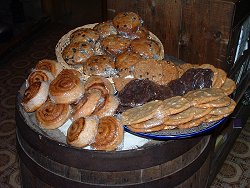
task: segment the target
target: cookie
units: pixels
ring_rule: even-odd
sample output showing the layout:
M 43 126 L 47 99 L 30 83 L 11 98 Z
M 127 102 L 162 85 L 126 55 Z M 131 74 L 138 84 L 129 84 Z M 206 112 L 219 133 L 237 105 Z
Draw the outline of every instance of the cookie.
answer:
M 123 125 L 129 125 L 139 123 L 151 119 L 156 116 L 157 112 L 158 114 L 162 104 L 162 101 L 156 100 L 147 103 L 141 106 L 135 107 L 127 110 L 121 114 L 121 120 Z
M 230 104 L 231 100 L 228 96 L 225 95 L 224 97 L 216 100 L 211 101 L 207 103 L 199 104 L 195 105 L 195 107 L 202 108 L 218 107 L 222 107 L 227 106 Z
M 211 101 L 219 99 L 224 97 L 225 95 L 222 89 L 216 88 L 205 88 L 203 89 L 195 90 L 191 91 L 184 95 L 184 96 L 191 104 L 195 106 L 196 105 L 210 102 Z
M 149 120 L 134 124 L 130 125 L 131 126 L 134 128 L 140 129 L 144 129 L 153 128 L 153 127 L 161 125 L 164 121 L 164 118 L 162 117 L 155 117 L 151 119 L 149 119 Z
M 204 115 L 203 117 L 196 119 L 190 121 L 186 123 L 178 125 L 177 128 L 179 129 L 183 129 L 190 128 L 198 126 L 202 123 L 205 122 L 203 121 L 207 119 L 206 118 Z
M 211 112 L 213 109 L 212 107 L 208 108 L 202 108 L 192 107 L 186 110 L 190 112 L 189 113 L 193 115 L 193 121 L 194 119 L 198 119 L 202 117 L 203 117 Z
M 236 84 L 235 83 L 232 79 L 228 78 L 227 78 L 224 83 L 221 87 L 221 88 L 225 94 L 225 95 L 229 95 L 233 93 L 233 92 L 236 88 Z
M 167 115 L 171 115 L 176 114 L 185 110 L 189 108 L 191 105 L 188 100 L 180 96 L 174 96 L 176 97 L 172 97 L 164 100 L 162 104 L 162 113 Z
M 232 113 L 233 112 L 236 105 L 236 102 L 235 101 L 231 99 L 231 103 L 227 106 L 216 108 L 213 109 L 209 114 L 218 116 L 221 115 L 225 117 Z
M 140 79 L 148 79 L 157 83 L 160 83 L 162 80 L 162 66 L 160 62 L 155 60 L 149 59 L 147 60 L 140 61 L 134 65 L 134 74 L 135 78 Z
M 165 85 L 169 83 L 169 82 L 178 78 L 179 76 L 178 70 L 174 63 L 173 63 L 169 61 L 167 61 L 163 60 L 158 62 L 161 64 L 162 68 L 162 78 L 160 82 L 158 82 L 158 84 Z
M 160 124 L 162 125 L 155 126 L 151 128 L 134 128 L 133 126 L 129 126 L 129 129 L 134 132 L 143 132 L 144 133 L 155 132 L 163 130 L 165 126 L 164 124 Z
M 223 118 L 225 117 L 222 115 L 213 115 L 209 114 L 205 116 L 204 124 L 205 123 L 209 123 L 218 121 L 222 119 Z
M 220 88 L 224 83 L 227 78 L 227 74 L 224 70 L 217 68 L 217 75 L 218 73 L 217 78 L 214 84 L 213 85 L 214 88 Z
M 179 113 L 172 115 L 166 116 L 164 119 L 164 124 L 167 125 L 175 126 L 181 124 L 188 122 L 192 120 L 194 116 L 191 112 L 191 115 L 190 112 L 187 108 L 187 110 L 185 110 Z
M 211 69 L 212 70 L 214 74 L 213 77 L 213 81 L 212 85 L 214 85 L 217 79 L 218 75 L 218 69 L 213 66 L 214 65 L 208 64 L 203 64 L 198 67 L 200 68 Z
M 185 63 L 183 64 L 179 64 L 181 65 L 177 66 L 177 68 L 179 76 L 180 78 L 182 76 L 184 72 L 185 72 L 189 69 L 194 68 L 196 68 L 200 65 L 195 64 Z

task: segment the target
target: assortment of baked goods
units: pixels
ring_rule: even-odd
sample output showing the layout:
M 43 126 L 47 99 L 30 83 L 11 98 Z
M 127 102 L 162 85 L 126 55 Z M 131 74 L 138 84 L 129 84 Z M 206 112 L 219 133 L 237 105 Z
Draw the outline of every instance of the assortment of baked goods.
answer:
M 21 102 L 26 112 L 30 113 L 34 112 L 38 125 L 43 129 L 57 129 L 68 120 L 72 122 L 67 132 L 67 144 L 77 147 L 84 147 L 89 146 L 93 149 L 109 151 L 119 149 L 123 142 L 124 133 L 123 124 L 135 132 L 153 132 L 171 129 L 184 129 L 219 120 L 231 114 L 237 104 L 229 96 L 236 88 L 235 82 L 229 78 L 224 71 L 209 64 L 196 65 L 187 63 L 179 65 L 164 59 L 164 49 L 158 38 L 143 26 L 143 21 L 140 16 L 132 12 L 124 12 L 118 14 L 111 20 L 102 23 L 89 25 L 74 29 L 62 37 L 56 48 L 57 61 L 45 59 L 38 62 L 27 78 L 25 91 Z

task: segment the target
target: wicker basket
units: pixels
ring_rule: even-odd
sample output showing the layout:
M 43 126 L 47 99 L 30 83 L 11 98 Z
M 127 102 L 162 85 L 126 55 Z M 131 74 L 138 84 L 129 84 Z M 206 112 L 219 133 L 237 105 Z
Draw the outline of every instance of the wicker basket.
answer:
M 61 38 L 58 42 L 55 49 L 55 53 L 57 58 L 57 61 L 66 69 L 76 69 L 82 73 L 83 72 L 83 68 L 80 64 L 79 66 L 75 65 L 70 65 L 65 62 L 62 56 L 62 53 L 64 49 L 70 42 L 70 38 L 71 34 L 77 30 L 84 28 L 92 28 L 99 23 L 95 23 L 93 24 L 89 24 L 82 26 L 76 28 L 70 31 L 63 36 Z M 160 59 L 164 59 L 164 48 L 161 41 L 156 37 L 153 33 L 149 32 L 149 38 L 154 40 L 158 42 L 160 46 L 161 50 L 160 57 Z M 102 55 L 102 51 L 99 43 L 99 47 L 97 47 L 97 49 L 94 50 L 98 52 L 96 53 Z

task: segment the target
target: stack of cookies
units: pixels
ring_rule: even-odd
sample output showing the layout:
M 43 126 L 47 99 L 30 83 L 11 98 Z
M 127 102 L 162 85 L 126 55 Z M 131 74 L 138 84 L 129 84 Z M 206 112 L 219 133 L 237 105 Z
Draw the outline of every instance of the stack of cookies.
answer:
M 226 95 L 227 91 L 222 88 L 206 88 L 202 89 L 196 90 L 189 92 L 183 96 L 177 96 L 169 98 L 165 100 L 155 100 L 144 104 L 144 105 L 132 108 L 125 111 L 121 114 L 122 123 L 128 126 L 131 131 L 138 132 L 153 132 L 162 130 L 167 129 L 175 129 L 173 128 L 183 129 L 197 126 L 203 123 L 208 123 L 212 122 L 217 121 L 227 116 L 232 113 L 236 105 L 236 104 L 231 98 Z

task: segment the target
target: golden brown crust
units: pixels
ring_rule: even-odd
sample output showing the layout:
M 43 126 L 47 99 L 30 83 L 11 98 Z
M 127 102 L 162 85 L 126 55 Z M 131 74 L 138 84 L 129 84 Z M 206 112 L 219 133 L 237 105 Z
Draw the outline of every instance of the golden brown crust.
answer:
M 112 84 L 107 78 L 100 76 L 93 76 L 89 77 L 87 81 L 86 81 L 84 85 L 85 91 L 90 91 L 88 90 L 96 89 L 101 91 L 103 96 L 109 94 L 113 95 L 115 92 L 114 88 Z
M 94 111 L 101 98 L 101 92 L 98 90 L 93 90 L 86 93 L 85 93 L 84 97 L 79 100 L 76 105 L 73 106 L 72 119 L 74 121 L 81 117 L 86 117 L 91 115 Z
M 87 59 L 85 64 L 83 66 L 83 73 L 90 76 L 95 75 L 101 75 L 107 77 L 109 77 L 116 73 L 115 69 L 115 65 L 114 61 L 110 56 L 104 55 L 94 55 Z
M 90 145 L 95 149 L 100 150 L 111 151 L 117 149 L 122 142 L 123 138 L 124 130 L 123 132 L 123 127 L 117 119 L 112 116 L 108 116 L 101 118 L 99 121 L 98 128 L 98 132 L 95 138 L 95 142 L 92 144 Z
M 22 101 L 22 103 L 26 103 L 36 96 L 40 89 L 42 83 L 40 82 L 35 82 L 32 84 L 25 90 L 24 95 Z
M 136 31 L 142 24 L 142 20 L 139 16 L 139 15 L 133 12 L 119 12 L 113 19 L 113 23 L 116 28 L 118 31 L 119 32 L 128 34 Z
M 50 101 L 48 101 L 42 105 L 36 112 L 36 117 L 37 121 L 42 128 L 47 129 L 55 129 L 59 127 L 65 123 L 69 116 L 70 112 L 70 106 L 67 104 L 56 104 Z
M 116 35 L 117 33 L 117 31 L 112 22 L 113 21 L 105 21 L 107 22 L 103 22 L 96 25 L 93 29 L 98 32 L 101 38 L 105 38 L 110 35 Z
M 227 78 L 224 83 L 221 87 L 221 88 L 225 94 L 225 95 L 229 95 L 233 93 L 236 88 L 236 84 L 232 79 L 228 78 Z
M 89 43 L 93 45 L 96 43 L 99 38 L 99 34 L 95 30 L 88 28 L 84 28 L 77 30 L 70 35 L 70 42 L 73 43 L 79 42 L 84 43 Z
M 44 70 L 36 70 L 32 71 L 29 75 L 27 79 L 28 85 L 30 85 L 34 83 L 35 82 L 40 82 L 44 81 L 46 82 L 50 82 L 54 79 L 53 75 L 49 72 Z
M 122 53 L 127 50 L 131 42 L 131 40 L 118 35 L 110 35 L 102 40 L 101 43 L 102 48 L 108 53 L 115 56 Z
M 140 61 L 144 59 L 139 55 L 133 52 L 127 51 L 122 53 L 116 57 L 115 67 L 119 70 L 122 70 L 130 67 L 134 65 Z
M 158 43 L 155 41 L 151 39 L 145 38 L 138 38 L 133 40 L 130 45 L 131 51 L 132 51 L 138 54 L 146 59 L 153 59 L 160 60 L 161 58 L 161 49 Z
M 63 58 L 68 64 L 72 65 L 83 64 L 87 59 L 93 55 L 94 55 L 94 49 L 93 49 L 91 44 L 88 43 L 76 42 L 75 43 L 71 43 L 67 46 L 64 49 L 62 53 Z
M 41 70 L 45 70 L 51 72 L 54 77 L 56 77 L 62 69 L 62 68 L 61 64 L 54 60 L 44 59 L 41 60 L 36 64 L 35 69 Z
M 80 78 L 74 75 L 64 74 L 59 74 L 51 83 L 49 87 L 49 91 L 52 102 L 53 101 L 57 103 L 68 104 L 75 102 L 77 100 L 83 95 L 84 91 Z
M 83 117 L 78 119 L 72 123 L 68 129 L 67 134 L 67 138 L 66 140 L 68 144 L 77 147 L 84 147 L 94 142 L 98 127 L 98 120 L 96 117 L 92 116 L 84 118 Z

